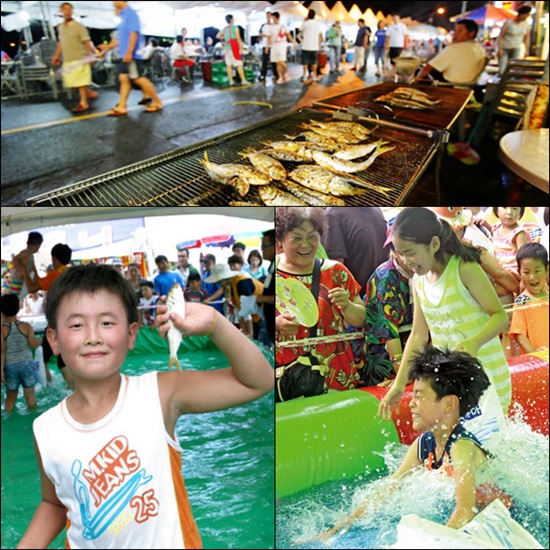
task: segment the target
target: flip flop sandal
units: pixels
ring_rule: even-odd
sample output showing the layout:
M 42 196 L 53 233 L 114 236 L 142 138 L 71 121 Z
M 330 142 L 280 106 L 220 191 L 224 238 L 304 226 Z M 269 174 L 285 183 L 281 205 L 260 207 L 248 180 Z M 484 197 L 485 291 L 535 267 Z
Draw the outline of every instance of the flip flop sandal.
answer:
M 114 108 L 106 114 L 108 115 L 106 116 L 122 116 L 127 115 L 127 111 L 120 111 Z
M 162 106 L 152 105 L 145 109 L 145 112 L 151 112 L 149 113 L 161 111 L 162 110 Z
M 85 112 L 90 110 L 90 106 L 86 107 L 83 107 L 83 106 L 79 104 L 73 109 L 72 110 L 73 113 Z

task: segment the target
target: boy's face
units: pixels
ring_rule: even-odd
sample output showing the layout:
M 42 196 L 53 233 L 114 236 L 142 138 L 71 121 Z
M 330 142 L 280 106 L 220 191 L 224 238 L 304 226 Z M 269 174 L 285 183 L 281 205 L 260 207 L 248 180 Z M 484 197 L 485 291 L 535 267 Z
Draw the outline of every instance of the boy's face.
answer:
M 162 261 L 157 262 L 157 267 L 160 273 L 165 273 L 169 271 L 169 265 L 168 261 L 164 260 L 160 260 Z
M 145 286 L 145 285 L 141 287 L 141 292 L 143 297 L 145 297 L 148 301 L 152 297 L 154 293 L 154 289 L 148 286 Z
M 189 283 L 190 288 L 193 290 L 200 290 L 201 288 L 201 281 L 199 280 L 191 280 Z
M 525 286 L 531 294 L 536 295 L 542 292 L 546 287 L 547 273 L 547 269 L 541 260 L 530 258 L 521 259 L 520 276 Z
M 242 264 L 234 263 L 230 263 L 229 266 L 231 271 L 239 272 L 242 268 Z
M 428 379 L 421 378 L 414 381 L 413 388 L 413 396 L 409 405 L 412 413 L 412 426 L 415 431 L 423 432 L 428 431 L 434 431 L 442 422 L 445 418 L 445 409 L 447 402 L 445 397 L 439 400 Z
M 100 380 L 105 379 L 119 372 L 129 350 L 133 349 L 138 329 L 137 322 L 129 325 L 126 312 L 121 299 L 116 295 L 104 290 L 93 293 L 72 293 L 62 298 L 57 313 L 57 329 L 48 328 L 47 336 L 53 351 L 56 355 L 60 353 L 77 380 Z

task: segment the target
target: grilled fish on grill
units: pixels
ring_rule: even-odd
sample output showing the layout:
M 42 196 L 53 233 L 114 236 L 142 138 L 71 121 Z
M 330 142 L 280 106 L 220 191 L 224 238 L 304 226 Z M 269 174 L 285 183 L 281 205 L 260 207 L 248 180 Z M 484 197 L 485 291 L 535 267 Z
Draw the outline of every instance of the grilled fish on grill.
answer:
M 434 109 L 442 100 L 434 100 L 426 93 L 420 90 L 414 88 L 400 87 L 387 94 L 378 97 L 374 101 L 383 103 L 387 103 L 393 106 L 415 109 Z
M 286 178 L 286 170 L 282 164 L 277 160 L 265 153 L 249 148 L 239 154 L 244 157 L 249 159 L 256 170 L 266 175 L 275 180 L 281 180 Z
M 361 158 L 368 155 L 374 151 L 379 145 L 383 145 L 389 142 L 380 140 L 378 141 L 364 144 L 348 145 L 341 148 L 335 152 L 334 157 L 338 159 L 347 160 L 352 160 L 356 159 Z
M 283 188 L 291 193 L 296 197 L 304 201 L 311 206 L 345 206 L 345 202 L 343 200 L 327 194 L 318 192 L 307 188 L 292 181 L 288 180 L 280 181 L 280 184 Z
M 293 195 L 281 190 L 272 185 L 260 187 L 258 191 L 263 202 L 268 206 L 307 206 L 307 203 L 293 196 Z
M 370 134 L 377 128 L 375 127 L 369 129 L 365 127 L 359 123 L 355 122 L 341 121 L 333 121 L 329 122 L 315 121 L 314 120 L 310 121 L 314 126 L 318 126 L 322 128 L 329 128 L 338 130 L 344 132 L 353 134 L 366 140 Z
M 275 153 L 280 153 L 287 154 L 292 157 L 294 161 L 301 159 L 301 160 L 312 161 L 312 155 L 310 147 L 306 144 L 288 140 L 263 142 L 263 144 L 270 148 L 273 152 L 271 154 L 277 158 Z
M 347 144 L 358 144 L 366 138 L 362 135 L 358 136 L 348 131 L 343 130 L 330 126 L 326 123 L 318 123 L 317 125 L 313 125 L 304 123 L 300 125 L 303 129 L 312 131 L 321 135 L 326 136 L 340 143 Z
M 311 165 L 304 165 L 298 167 L 288 175 L 293 180 L 310 189 L 323 193 L 338 196 L 351 196 L 365 193 L 365 191 L 357 189 L 345 181 L 345 179 L 319 166 Z
M 288 135 L 289 139 L 296 139 L 302 137 L 309 143 L 310 143 L 309 147 L 317 148 L 323 150 L 333 152 L 339 149 L 342 144 L 331 138 L 316 132 L 312 131 L 306 131 L 294 137 Z
M 365 162 L 352 162 L 336 158 L 322 151 L 313 150 L 312 155 L 315 162 L 321 166 L 330 170 L 347 173 L 353 173 L 363 171 L 369 168 L 377 157 L 386 152 L 395 148 L 378 144 L 376 149 Z
M 233 186 L 241 197 L 246 195 L 248 193 L 250 185 L 246 180 L 243 180 L 238 177 L 241 169 L 245 165 L 233 164 L 221 164 L 221 165 L 210 162 L 206 151 L 204 152 L 205 158 L 200 161 L 211 180 L 217 183 Z

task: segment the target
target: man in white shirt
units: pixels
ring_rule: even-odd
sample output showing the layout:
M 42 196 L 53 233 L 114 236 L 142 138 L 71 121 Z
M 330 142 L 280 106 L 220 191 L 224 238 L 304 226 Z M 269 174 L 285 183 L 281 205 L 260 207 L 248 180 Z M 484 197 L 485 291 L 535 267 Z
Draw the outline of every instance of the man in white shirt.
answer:
M 300 81 L 306 81 L 309 65 L 311 68 L 311 77 L 313 81 L 317 81 L 317 72 L 318 54 L 321 48 L 323 37 L 320 26 L 315 19 L 316 13 L 313 9 L 309 9 L 307 17 L 300 28 L 302 51 L 302 56 L 303 74 Z
M 485 66 L 486 60 L 486 53 L 482 46 L 475 40 L 478 30 L 478 24 L 472 20 L 465 19 L 456 23 L 453 42 L 430 60 L 414 80 L 421 80 L 430 75 L 437 80 L 459 84 L 474 84 Z
M 393 23 L 388 26 L 386 33 L 386 43 L 385 48 L 388 53 L 388 57 L 392 65 L 395 65 L 394 59 L 399 56 L 406 47 L 409 39 L 409 34 L 406 25 L 401 22 L 399 15 L 393 15 Z

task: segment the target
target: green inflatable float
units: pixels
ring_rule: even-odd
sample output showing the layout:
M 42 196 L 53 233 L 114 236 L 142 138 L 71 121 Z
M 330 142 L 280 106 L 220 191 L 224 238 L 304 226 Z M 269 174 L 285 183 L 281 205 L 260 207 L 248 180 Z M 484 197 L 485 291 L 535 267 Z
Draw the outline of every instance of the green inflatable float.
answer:
M 400 443 L 394 423 L 382 420 L 377 414 L 379 402 L 374 396 L 364 391 L 350 390 L 276 404 L 276 496 L 280 498 L 328 481 L 343 479 L 351 480 L 358 475 L 371 473 L 386 468 L 381 454 L 388 443 Z

